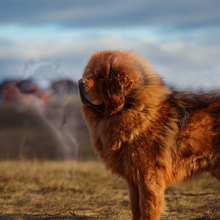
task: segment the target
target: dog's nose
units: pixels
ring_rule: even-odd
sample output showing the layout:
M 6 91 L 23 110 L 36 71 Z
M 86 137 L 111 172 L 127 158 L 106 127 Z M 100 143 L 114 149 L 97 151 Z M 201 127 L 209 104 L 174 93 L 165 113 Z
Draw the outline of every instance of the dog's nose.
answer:
M 84 86 L 86 83 L 86 82 L 82 77 L 78 82 L 79 87 L 80 86 Z

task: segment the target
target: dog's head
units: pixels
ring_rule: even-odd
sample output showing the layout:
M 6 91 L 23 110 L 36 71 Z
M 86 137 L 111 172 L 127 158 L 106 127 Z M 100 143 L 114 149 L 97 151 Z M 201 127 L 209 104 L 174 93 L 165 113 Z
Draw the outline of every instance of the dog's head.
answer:
M 135 104 L 134 101 L 136 95 L 138 91 L 143 89 L 143 84 L 149 84 L 149 79 L 153 78 L 146 75 L 145 73 L 149 67 L 146 63 L 146 61 L 139 57 L 133 52 L 107 51 L 102 51 L 94 54 L 90 59 L 86 67 L 82 78 L 78 81 L 80 94 L 82 103 L 98 112 L 102 112 L 107 111 L 110 115 L 121 110 L 126 106 Z

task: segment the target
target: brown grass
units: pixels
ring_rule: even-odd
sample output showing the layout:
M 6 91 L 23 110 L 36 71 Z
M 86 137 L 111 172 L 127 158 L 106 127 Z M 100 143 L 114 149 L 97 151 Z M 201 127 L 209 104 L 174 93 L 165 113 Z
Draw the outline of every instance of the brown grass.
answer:
M 118 219 L 116 220 L 130 219 L 131 215 L 129 201 L 129 196 L 126 184 L 122 179 L 114 177 L 108 170 L 107 172 L 101 162 L 95 161 L 78 162 L 72 161 L 42 161 L 0 161 L 0 219 L 98 219 Z M 178 185 L 166 191 L 166 212 L 161 219 L 220 219 L 220 190 L 219 183 L 211 177 L 205 175 L 195 181 Z

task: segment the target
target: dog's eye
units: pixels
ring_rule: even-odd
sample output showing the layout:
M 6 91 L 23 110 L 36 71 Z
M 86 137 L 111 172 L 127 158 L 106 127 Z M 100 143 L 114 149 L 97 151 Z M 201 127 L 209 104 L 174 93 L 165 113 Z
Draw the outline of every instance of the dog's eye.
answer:
M 103 79 L 103 77 L 99 71 L 96 72 L 96 77 L 99 79 Z
M 97 75 L 98 80 L 99 79 L 103 79 L 103 76 L 99 74 L 100 75 Z

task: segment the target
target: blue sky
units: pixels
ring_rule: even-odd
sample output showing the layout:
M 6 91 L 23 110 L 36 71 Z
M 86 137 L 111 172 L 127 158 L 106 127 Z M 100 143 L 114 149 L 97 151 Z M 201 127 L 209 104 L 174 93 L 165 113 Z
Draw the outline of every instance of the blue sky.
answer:
M 171 0 L 151 0 L 147 1 L 139 0 L 114 0 L 110 1 L 92 0 L 7 0 L 0 0 L 0 80 L 8 78 L 24 78 L 31 77 L 44 83 L 61 78 L 70 78 L 78 81 L 91 54 L 100 50 L 131 49 L 136 51 L 141 55 L 147 58 L 168 85 L 174 85 L 180 89 L 190 89 L 197 90 L 201 88 L 208 90 L 220 88 L 220 0 L 181 0 L 177 1 Z

